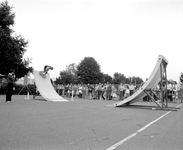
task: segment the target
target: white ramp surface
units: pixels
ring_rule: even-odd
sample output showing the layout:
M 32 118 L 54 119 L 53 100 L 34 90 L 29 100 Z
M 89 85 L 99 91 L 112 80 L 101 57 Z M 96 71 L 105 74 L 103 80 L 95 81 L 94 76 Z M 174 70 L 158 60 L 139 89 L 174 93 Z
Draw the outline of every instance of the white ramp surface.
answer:
M 49 74 L 46 75 L 46 78 L 43 78 L 40 74 L 39 75 L 40 71 L 33 71 L 34 78 L 36 86 L 38 90 L 44 99 L 48 101 L 59 102 L 65 102 L 69 101 L 65 99 L 58 95 L 58 93 L 57 93 L 52 85 Z
M 126 104 L 131 104 L 138 101 L 143 99 L 147 94 L 144 91 L 144 90 L 151 89 L 155 88 L 161 80 L 161 75 L 164 71 L 164 68 L 160 66 L 163 64 L 166 69 L 166 67 L 168 63 L 168 62 L 165 58 L 164 56 L 160 55 L 159 55 L 158 59 L 153 71 L 148 79 L 144 84 L 144 85 L 137 90 L 134 94 L 123 100 L 117 103 L 113 104 L 113 106 L 122 106 Z

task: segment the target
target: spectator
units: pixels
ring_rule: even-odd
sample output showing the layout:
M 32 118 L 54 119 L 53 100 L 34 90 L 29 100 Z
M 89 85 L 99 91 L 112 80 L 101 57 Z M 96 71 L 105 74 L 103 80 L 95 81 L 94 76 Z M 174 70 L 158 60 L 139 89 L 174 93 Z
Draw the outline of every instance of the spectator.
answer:
M 78 87 L 75 83 L 72 87 L 72 91 L 73 97 L 77 97 L 77 93 Z
M 102 89 L 102 93 L 101 96 L 103 100 L 106 100 L 106 84 L 103 84 L 101 88 Z
M 92 89 L 93 91 L 92 85 L 88 84 L 88 89 L 89 99 L 92 99 Z
M 94 99 L 98 99 L 98 91 L 99 85 L 97 83 L 94 88 L 94 93 L 93 97 Z
M 130 93 L 130 97 L 134 92 L 135 88 L 134 84 L 130 83 L 129 87 Z
M 68 97 L 69 85 L 68 83 L 66 86 L 65 84 L 65 88 L 64 93 L 65 91 L 64 95 L 67 97 Z
M 109 83 L 107 83 L 106 88 L 106 98 L 107 100 L 111 100 L 111 84 Z
M 102 85 L 103 84 L 99 83 L 98 88 L 98 99 L 101 100 L 102 98 Z
M 83 94 L 82 87 L 80 84 L 78 87 L 78 97 L 81 98 L 82 98 Z
M 60 93 L 63 97 L 64 95 L 64 85 L 62 83 L 60 86 Z
M 157 102 L 160 103 L 160 98 L 161 100 L 160 94 L 161 96 L 160 89 L 160 85 L 158 84 L 155 88 L 154 90 L 156 94 L 156 97 L 154 97 Z
M 89 90 L 87 85 L 85 85 L 85 98 L 88 99 L 89 97 Z
M 130 96 L 130 92 L 129 87 L 128 85 L 125 85 L 126 89 L 125 92 L 125 96 L 124 97 L 126 98 Z
M 123 83 L 122 82 L 119 86 L 119 100 L 123 100 L 125 91 L 125 87 Z
M 111 89 L 111 98 L 117 98 L 117 90 L 114 84 L 113 86 L 112 84 Z
M 10 69 L 9 73 L 7 77 L 7 84 L 8 82 L 7 86 L 6 101 L 8 103 L 12 102 L 12 98 L 13 90 L 15 79 L 15 74 L 13 69 Z
M 61 85 L 59 84 L 57 84 L 56 89 L 58 90 L 56 90 L 59 95 L 61 95 Z
M 170 101 L 173 101 L 172 95 L 173 93 L 173 87 L 171 82 L 169 81 L 167 86 L 167 90 L 168 98 Z
M 86 88 L 84 84 L 82 84 L 82 98 L 84 98 L 85 100 L 86 96 Z
M 178 99 L 178 92 L 180 89 L 180 88 L 176 81 L 175 81 L 173 85 L 173 89 L 174 93 L 173 102 L 176 103 Z

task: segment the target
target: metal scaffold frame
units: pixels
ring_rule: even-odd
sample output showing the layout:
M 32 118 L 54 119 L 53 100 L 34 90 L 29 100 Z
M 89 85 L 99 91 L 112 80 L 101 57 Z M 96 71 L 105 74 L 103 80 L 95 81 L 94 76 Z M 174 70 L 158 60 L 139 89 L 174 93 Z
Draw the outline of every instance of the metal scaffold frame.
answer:
M 166 110 L 171 111 L 175 111 L 179 108 L 172 107 L 168 107 L 168 100 L 167 85 L 168 81 L 167 80 L 167 64 L 166 62 L 162 60 L 161 64 L 160 65 L 160 75 L 161 79 L 159 83 L 159 87 L 160 91 L 159 90 L 159 95 L 152 90 L 154 89 L 145 89 L 144 91 L 150 98 L 153 102 L 157 104 L 158 108 L 155 109 Z M 154 98 L 155 97 L 157 98 Z M 157 101 L 158 100 L 160 101 Z

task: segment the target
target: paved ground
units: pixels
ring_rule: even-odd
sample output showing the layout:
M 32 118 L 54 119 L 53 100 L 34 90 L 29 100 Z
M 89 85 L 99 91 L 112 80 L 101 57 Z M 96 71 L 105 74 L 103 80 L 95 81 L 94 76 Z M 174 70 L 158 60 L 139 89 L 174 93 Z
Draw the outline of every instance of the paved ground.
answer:
M 41 97 L 36 100 L 25 100 L 23 96 L 13 96 L 14 102 L 9 104 L 5 103 L 5 96 L 0 96 L 0 150 L 104 150 L 108 149 L 113 145 L 124 139 L 126 140 L 123 144 L 119 144 L 115 149 L 120 150 L 183 150 L 183 145 L 182 141 L 183 137 L 183 113 L 182 109 L 178 109 L 178 111 L 169 113 L 167 115 L 140 132 L 137 131 L 156 119 L 168 112 L 169 111 L 165 111 L 137 108 L 122 107 L 118 108 L 110 107 L 105 106 L 113 103 L 117 101 L 84 100 L 78 99 L 74 101 L 64 102 L 46 102 Z M 150 102 L 139 102 L 134 104 L 153 106 L 154 104 Z M 176 104 L 170 102 L 169 106 L 176 106 L 180 104 L 180 101 Z M 127 139 L 127 137 L 133 133 L 137 133 L 134 137 Z

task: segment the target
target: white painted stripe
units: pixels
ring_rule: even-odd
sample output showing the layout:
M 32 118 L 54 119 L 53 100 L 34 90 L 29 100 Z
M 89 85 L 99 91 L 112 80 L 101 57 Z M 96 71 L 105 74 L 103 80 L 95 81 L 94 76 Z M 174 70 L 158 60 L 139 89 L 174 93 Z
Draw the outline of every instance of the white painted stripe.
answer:
M 168 112 L 156 119 L 143 127 L 132 134 L 120 141 L 108 148 L 105 150 L 113 150 L 120 146 L 121 145 L 125 142 L 134 137 L 139 133 L 141 132 L 153 124 L 167 115 L 172 111 L 168 111 Z M 176 107 L 176 108 L 180 107 L 182 104 L 181 104 Z

